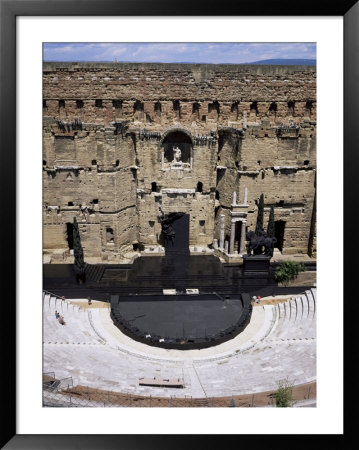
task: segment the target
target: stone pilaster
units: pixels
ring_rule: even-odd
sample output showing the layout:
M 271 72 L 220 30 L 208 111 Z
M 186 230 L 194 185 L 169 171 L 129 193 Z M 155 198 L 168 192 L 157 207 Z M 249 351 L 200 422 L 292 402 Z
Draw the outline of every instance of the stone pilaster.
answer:
M 231 224 L 231 228 L 230 243 L 229 253 L 232 254 L 234 253 L 234 249 L 235 235 L 235 230 L 236 222 L 232 220 Z
M 224 229 L 225 225 L 224 220 L 225 220 L 225 216 L 226 215 L 222 214 L 220 216 L 220 240 L 219 247 L 222 251 L 224 247 Z
M 241 231 L 240 248 L 239 253 L 243 255 L 244 251 L 245 235 L 246 221 L 244 220 L 242 220 Z
M 244 202 L 243 202 L 245 206 L 247 203 L 248 193 L 248 189 L 249 188 L 245 187 L 244 194 Z

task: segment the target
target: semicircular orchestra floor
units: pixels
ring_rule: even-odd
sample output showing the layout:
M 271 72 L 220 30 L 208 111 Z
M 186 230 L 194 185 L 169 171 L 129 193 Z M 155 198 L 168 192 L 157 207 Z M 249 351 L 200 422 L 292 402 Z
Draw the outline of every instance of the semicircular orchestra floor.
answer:
M 156 295 L 119 297 L 114 295 L 111 298 L 111 316 L 116 326 L 127 335 L 141 342 L 165 348 L 203 348 L 218 344 L 232 338 L 244 329 L 249 321 L 252 309 L 249 295 L 220 295 L 216 293 L 212 293 L 197 295 L 187 295 L 183 293 L 172 295 Z

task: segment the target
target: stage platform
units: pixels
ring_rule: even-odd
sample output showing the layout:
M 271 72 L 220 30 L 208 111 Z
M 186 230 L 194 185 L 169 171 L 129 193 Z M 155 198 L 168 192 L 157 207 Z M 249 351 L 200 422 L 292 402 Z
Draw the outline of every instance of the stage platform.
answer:
M 169 255 L 148 258 L 142 257 L 135 260 L 133 264 L 120 265 L 108 264 L 86 265 L 86 281 L 81 284 L 77 283 L 72 265 L 44 265 L 43 288 L 50 293 L 69 298 L 86 298 L 90 296 L 93 300 L 111 302 L 111 317 L 120 330 L 132 338 L 149 345 L 177 349 L 204 348 L 222 343 L 232 338 L 242 331 L 250 320 L 252 306 L 250 300 L 253 295 L 268 296 L 293 294 L 303 291 L 304 287 L 287 288 L 279 287 L 273 277 L 274 270 L 272 266 L 266 273 L 246 273 L 240 265 L 223 264 L 215 255 L 191 255 L 179 252 L 169 252 Z M 188 291 L 198 293 L 197 295 L 187 295 Z M 166 290 L 173 295 L 162 295 Z
M 204 348 L 224 342 L 241 332 L 249 322 L 252 309 L 250 298 L 247 294 L 221 297 L 217 294 L 208 293 L 194 296 L 185 294 L 149 296 L 133 296 L 121 297 L 117 295 L 111 296 L 111 317 L 115 324 L 123 332 L 134 339 L 147 344 L 167 348 L 178 348 L 182 349 L 197 348 Z

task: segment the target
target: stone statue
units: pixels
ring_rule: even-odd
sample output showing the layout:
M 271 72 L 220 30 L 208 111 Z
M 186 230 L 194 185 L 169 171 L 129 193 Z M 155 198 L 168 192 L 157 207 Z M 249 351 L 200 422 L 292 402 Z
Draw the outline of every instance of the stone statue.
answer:
M 272 257 L 273 255 L 274 250 L 274 246 L 277 242 L 277 238 L 275 237 L 266 237 L 264 240 L 264 252 L 265 256 L 267 256 Z
M 268 237 L 266 232 L 262 229 L 257 235 L 254 231 L 250 231 L 246 233 L 246 240 L 248 241 L 247 248 L 247 256 L 254 255 L 260 255 L 264 254 L 266 256 L 273 257 L 274 246 L 278 240 L 274 237 Z
M 162 235 L 164 240 L 164 242 L 165 246 L 169 241 L 173 244 L 176 232 L 173 230 L 172 223 L 177 219 L 183 215 L 185 213 L 179 212 L 173 212 L 165 215 L 160 207 L 161 215 L 162 216 L 158 216 L 158 219 L 161 224 Z
M 253 254 L 261 254 L 262 252 L 262 248 L 261 241 L 260 243 L 261 237 L 257 235 L 256 235 L 254 231 L 248 231 L 246 234 L 246 239 L 248 242 L 246 248 L 247 246 L 247 256 L 249 256 Z
M 174 147 L 173 146 L 174 156 L 173 162 L 177 163 L 181 161 L 181 151 L 179 147 Z

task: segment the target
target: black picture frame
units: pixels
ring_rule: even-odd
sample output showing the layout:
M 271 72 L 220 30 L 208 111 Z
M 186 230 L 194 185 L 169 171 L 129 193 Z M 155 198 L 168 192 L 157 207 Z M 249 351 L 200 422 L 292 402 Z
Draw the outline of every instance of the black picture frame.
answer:
M 355 222 L 350 212 L 357 203 L 353 184 L 358 166 L 359 153 L 355 151 L 359 138 L 359 115 L 358 111 L 359 95 L 359 60 L 358 56 L 359 28 L 359 4 L 354 0 L 343 0 L 339 2 L 309 1 L 294 2 L 257 0 L 257 2 L 231 1 L 212 2 L 181 0 L 89 0 L 85 1 L 63 0 L 0 0 L 0 139 L 1 147 L 0 156 L 2 204 L 3 211 L 1 248 L 3 261 L 2 276 L 2 323 L 0 327 L 2 339 L 2 401 L 1 448 L 12 449 L 53 449 L 62 448 L 93 449 L 97 448 L 144 449 L 164 449 L 195 448 L 202 445 L 207 436 L 206 446 L 220 448 L 248 443 L 249 438 L 252 445 L 257 440 L 264 441 L 277 436 L 254 435 L 167 435 L 141 435 L 20 435 L 16 433 L 16 244 L 15 238 L 17 221 L 16 196 L 16 17 L 25 16 L 229 16 L 342 16 L 344 20 L 344 141 L 344 208 L 347 212 L 345 226 L 344 253 L 346 260 L 344 275 L 344 286 L 349 286 L 355 277 L 356 266 L 348 260 L 351 253 L 349 237 L 356 235 Z M 345 429 L 346 433 L 352 430 L 356 414 L 347 417 Z M 282 436 L 282 440 L 276 442 L 276 447 L 293 442 L 293 435 Z M 346 329 L 350 329 L 356 314 L 346 313 Z M 307 436 L 296 436 L 296 443 L 302 442 Z M 347 349 L 345 353 L 347 364 L 355 358 L 349 358 Z M 331 436 L 331 440 L 335 439 L 342 436 Z M 356 373 L 348 368 L 347 373 Z M 351 402 L 346 398 L 346 405 Z

